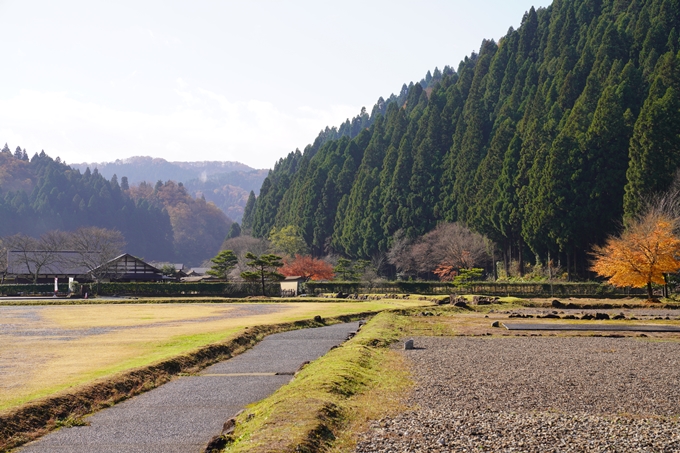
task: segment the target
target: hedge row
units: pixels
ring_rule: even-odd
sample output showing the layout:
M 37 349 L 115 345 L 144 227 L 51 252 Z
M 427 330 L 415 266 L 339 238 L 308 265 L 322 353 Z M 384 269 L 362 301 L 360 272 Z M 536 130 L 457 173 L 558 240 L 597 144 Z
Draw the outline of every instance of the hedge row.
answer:
M 387 293 L 410 294 L 441 294 L 464 293 L 483 294 L 493 296 L 548 297 L 556 296 L 599 297 L 612 296 L 645 295 L 644 290 L 640 289 L 619 288 L 594 282 L 577 283 L 571 282 L 548 283 L 540 282 L 474 282 L 464 286 L 457 286 L 449 282 L 396 281 L 370 284 L 363 282 L 307 282 L 305 286 L 308 293 L 314 295 L 325 293 Z M 233 282 L 182 282 L 160 283 L 153 282 L 125 283 L 109 283 L 91 284 L 91 292 L 105 296 L 134 296 L 161 297 L 196 296 L 248 297 L 261 295 L 261 287 L 259 283 Z M 9 284 L 0 286 L 0 295 L 52 295 L 54 290 L 54 284 Z M 266 288 L 267 296 L 279 296 L 281 292 L 279 283 L 267 283 Z M 68 293 L 68 283 L 59 283 L 59 294 Z
M 44 284 L 8 284 L 0 285 L 0 295 L 5 296 L 34 295 L 50 295 L 54 294 L 54 283 L 46 283 Z M 58 283 L 59 294 L 64 294 L 68 292 L 68 283 Z
M 104 296 L 154 296 L 159 297 L 192 296 L 209 296 L 238 297 L 257 296 L 262 294 L 261 284 L 257 283 L 203 282 L 170 282 L 166 283 L 146 282 L 125 283 L 117 282 L 110 283 L 89 284 L 92 293 Z M 9 284 L 0 286 L 0 295 L 22 295 L 53 294 L 54 284 Z M 268 283 L 266 287 L 267 296 L 280 296 L 280 283 Z M 68 291 L 68 284 L 59 284 L 59 292 L 65 295 Z
M 307 291 L 311 294 L 332 293 L 387 293 L 410 294 L 439 294 L 466 293 L 481 294 L 493 296 L 529 296 L 538 297 L 567 296 L 593 297 L 639 295 L 643 295 L 645 291 L 641 289 L 619 288 L 595 282 L 556 282 L 551 284 L 542 282 L 473 282 L 463 286 L 459 286 L 448 282 L 400 281 L 375 283 L 369 285 L 363 282 L 306 282 Z

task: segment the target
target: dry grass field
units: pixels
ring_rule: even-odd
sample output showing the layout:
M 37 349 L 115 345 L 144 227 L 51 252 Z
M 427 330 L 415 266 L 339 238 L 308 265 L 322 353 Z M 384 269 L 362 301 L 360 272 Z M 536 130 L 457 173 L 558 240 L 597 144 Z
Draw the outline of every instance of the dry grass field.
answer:
M 228 339 L 249 326 L 270 324 L 311 318 L 317 315 L 325 317 L 391 308 L 404 308 L 428 304 L 428 302 L 407 300 L 355 302 L 226 303 L 156 304 L 33 306 L 0 306 L 0 410 L 8 409 L 67 388 L 92 381 L 128 369 L 145 365 L 190 351 L 204 345 Z

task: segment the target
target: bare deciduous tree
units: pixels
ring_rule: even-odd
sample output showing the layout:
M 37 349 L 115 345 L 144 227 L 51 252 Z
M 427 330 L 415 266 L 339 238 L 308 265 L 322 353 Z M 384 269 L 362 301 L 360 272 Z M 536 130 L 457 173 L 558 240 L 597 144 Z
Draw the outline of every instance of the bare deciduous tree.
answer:
M 393 244 L 388 254 L 388 261 L 396 267 L 398 272 L 413 275 L 433 273 L 441 265 L 451 266 L 455 268 L 470 268 L 486 265 L 491 259 L 488 252 L 489 245 L 487 240 L 481 235 L 458 223 L 444 223 L 415 241 L 409 241 L 402 232 L 398 231 L 393 238 Z
M 8 267 L 12 266 L 16 268 L 15 273 L 25 273 L 33 276 L 33 282 L 36 283 L 41 272 L 46 270 L 49 271 L 51 266 L 58 260 L 58 252 L 63 249 L 68 242 L 68 238 L 67 234 L 59 231 L 50 231 L 37 239 L 21 234 L 14 235 L 5 239 L 8 249 L 12 252 L 12 262 L 8 262 Z
M 415 261 L 413 262 L 411 251 L 412 241 L 408 238 L 403 230 L 399 229 L 395 233 L 392 238 L 392 245 L 387 253 L 387 261 L 396 267 L 397 273 L 404 274 L 413 274 L 417 273 Z
M 0 237 L 0 284 L 4 283 L 5 278 L 7 273 L 7 241 Z
M 77 230 L 69 235 L 68 242 L 69 247 L 75 252 L 74 260 L 73 264 L 88 270 L 94 280 L 100 281 L 106 278 L 115 277 L 118 268 L 114 265 L 108 266 L 107 263 L 121 254 L 126 244 L 124 237 L 119 231 L 96 227 L 85 227 Z
M 0 273 L 6 268 L 14 273 L 31 275 L 35 284 L 40 274 L 58 274 L 65 270 L 72 271 L 79 269 L 83 274 L 90 273 L 95 280 L 99 281 L 113 272 L 113 266 L 111 270 L 104 265 L 113 258 L 121 254 L 125 243 L 123 235 L 117 231 L 94 227 L 80 229 L 72 233 L 57 231 L 47 232 L 38 239 L 21 234 L 8 237 L 2 240 L 3 256 L 8 257 L 7 251 L 11 251 L 11 262 L 7 262 L 5 267 L 0 264 Z
M 440 260 L 439 263 L 445 263 L 460 268 L 466 268 L 479 267 L 487 264 L 490 259 L 487 242 L 483 236 L 472 231 L 468 228 L 459 223 L 446 223 L 440 225 L 431 233 L 434 237 L 433 257 Z

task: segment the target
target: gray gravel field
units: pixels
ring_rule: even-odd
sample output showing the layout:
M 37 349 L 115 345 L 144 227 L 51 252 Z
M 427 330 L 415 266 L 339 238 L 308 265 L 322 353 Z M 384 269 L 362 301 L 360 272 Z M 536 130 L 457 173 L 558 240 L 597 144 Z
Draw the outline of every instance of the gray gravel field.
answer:
M 361 436 L 357 452 L 641 452 L 680 452 L 680 343 L 672 341 L 661 342 L 630 338 L 584 337 L 452 337 L 424 337 L 415 339 L 417 349 L 404 352 L 411 361 L 413 376 L 417 384 L 408 401 L 413 409 L 403 414 L 376 422 Z

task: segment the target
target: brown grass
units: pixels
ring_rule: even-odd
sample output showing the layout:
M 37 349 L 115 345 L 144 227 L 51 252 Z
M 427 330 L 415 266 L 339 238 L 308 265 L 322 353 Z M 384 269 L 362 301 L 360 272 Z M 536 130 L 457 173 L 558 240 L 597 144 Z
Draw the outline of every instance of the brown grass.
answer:
M 252 304 L 181 304 L 91 305 L 29 308 L 25 307 L 2 308 L 0 327 L 8 334 L 0 335 L 0 387 L 7 390 L 0 393 L 0 411 L 126 370 L 140 367 L 186 353 L 208 344 L 227 341 L 240 333 L 246 326 L 265 325 L 312 318 L 316 316 L 329 317 L 365 311 L 377 311 L 387 308 L 418 304 L 412 301 L 362 303 L 350 302 Z M 246 309 L 257 306 L 265 309 L 254 313 Z

